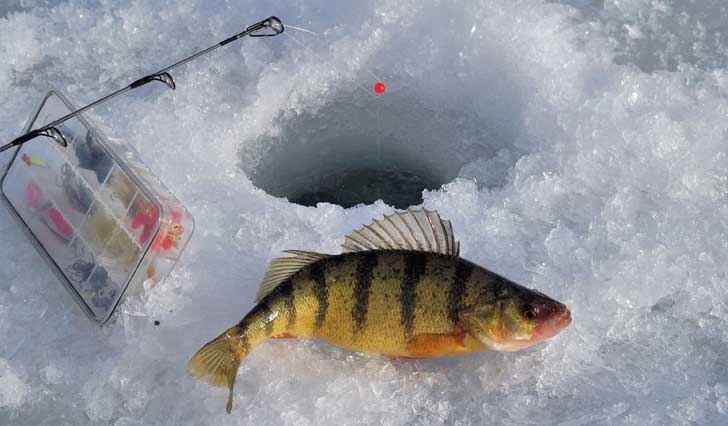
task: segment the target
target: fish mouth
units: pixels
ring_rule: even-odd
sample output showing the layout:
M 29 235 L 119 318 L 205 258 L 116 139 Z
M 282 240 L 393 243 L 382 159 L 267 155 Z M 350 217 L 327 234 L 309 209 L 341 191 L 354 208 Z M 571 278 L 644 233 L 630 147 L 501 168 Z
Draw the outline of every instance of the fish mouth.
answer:
M 552 337 L 558 334 L 563 329 L 567 327 L 571 324 L 572 320 L 571 311 L 563 305 L 563 309 L 561 309 L 547 320 L 542 323 L 537 325 L 534 334 L 537 340 L 541 341 Z
M 572 318 L 570 310 L 563 304 L 557 302 L 557 307 L 551 318 L 548 319 L 548 322 L 554 327 L 564 328 L 571 324 Z
M 564 328 L 570 325 L 572 321 L 571 311 L 567 308 L 565 308 L 565 310 L 560 316 L 557 321 L 558 325 L 562 328 Z

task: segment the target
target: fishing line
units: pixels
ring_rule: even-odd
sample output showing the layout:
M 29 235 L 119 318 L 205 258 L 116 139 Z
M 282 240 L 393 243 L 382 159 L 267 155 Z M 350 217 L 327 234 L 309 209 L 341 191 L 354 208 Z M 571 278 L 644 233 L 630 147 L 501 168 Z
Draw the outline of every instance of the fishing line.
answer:
M 286 23 L 286 28 L 294 29 L 311 34 L 317 36 L 325 38 L 327 37 L 327 33 L 317 33 L 313 31 L 299 27 L 294 26 Z M 377 81 L 381 81 L 381 78 L 369 70 L 369 68 L 362 68 L 362 70 L 368 73 Z M 296 40 L 299 44 L 308 50 L 315 54 L 312 49 L 305 45 L 300 41 Z M 287 36 L 294 38 L 288 33 L 286 33 Z M 317 54 L 316 57 L 321 59 Z
M 374 116 L 374 120 L 376 147 L 376 156 L 379 163 L 379 168 L 383 171 L 383 137 L 382 114 L 381 103 L 377 103 L 377 108 L 373 112 Z M 375 74 L 367 67 L 363 67 L 360 69 L 367 73 L 374 78 L 374 93 L 371 92 L 360 83 L 355 80 L 354 84 L 361 89 L 370 96 L 377 96 L 382 94 L 386 88 L 381 78 Z M 327 62 L 310 47 L 287 32 L 284 34 L 313 55 L 321 63 Z M 318 36 L 323 36 L 312 31 L 293 26 L 287 24 L 287 28 L 291 28 L 295 29 Z M 376 185 L 377 198 L 382 199 L 382 186 Z
M 318 36 L 324 36 L 325 38 L 325 34 L 319 33 L 317 33 L 313 31 L 299 27 L 294 26 L 287 23 L 286 26 L 287 29 L 293 29 L 312 34 Z
M 377 83 L 375 85 L 375 93 L 380 94 L 384 93 L 384 84 L 379 76 L 375 74 L 367 67 L 363 67 L 362 70 L 372 76 Z M 285 33 L 285 35 L 291 38 L 298 44 L 303 47 L 311 53 L 318 59 L 322 62 L 325 60 L 320 56 L 311 48 L 305 44 L 288 33 Z M 313 31 L 288 24 L 286 24 L 286 28 L 294 29 L 314 35 L 320 37 L 327 37 L 326 33 L 317 33 Z M 376 88 L 381 84 L 382 89 Z M 365 88 L 361 85 L 357 84 L 358 87 Z M 365 89 L 366 92 L 369 93 L 369 91 Z
M 297 44 L 305 49 L 309 52 L 322 64 L 327 62 L 323 57 L 316 52 L 310 47 L 287 32 L 282 34 L 288 37 L 292 40 Z M 354 80 L 355 85 L 369 95 L 373 94 L 360 83 Z M 360 69 L 367 72 L 371 75 L 379 82 L 379 78 L 365 68 Z
M 163 83 L 172 90 L 176 89 L 176 84 L 172 76 L 169 72 L 201 56 L 208 54 L 213 51 L 245 36 L 256 37 L 268 37 L 275 36 L 284 32 L 284 26 L 278 18 L 273 16 L 249 26 L 245 30 L 201 51 L 197 52 L 157 72 L 141 78 L 120 89 L 94 101 L 38 129 L 29 132 L 0 147 L 1 152 L 25 143 L 40 136 L 47 137 L 64 147 L 68 146 L 68 141 L 64 135 L 57 127 L 62 123 L 108 101 L 117 96 L 147 84 L 153 81 L 158 81 Z
M 383 148 L 384 142 L 384 131 L 382 123 L 382 102 L 377 102 L 373 108 L 372 112 L 374 119 L 371 124 L 374 129 L 373 133 L 374 145 L 376 149 L 375 153 L 378 163 L 378 169 L 384 172 L 384 152 Z M 367 67 L 360 68 L 375 79 L 374 94 L 355 79 L 354 84 L 370 96 L 378 96 L 384 93 L 386 87 L 380 78 Z M 310 47 L 287 32 L 286 31 L 285 35 L 312 54 L 320 63 L 327 63 L 324 59 Z M 293 28 L 317 36 L 321 36 L 325 37 L 325 35 L 320 35 L 312 31 L 290 25 L 286 25 L 287 28 Z M 374 185 L 377 198 L 382 199 L 382 189 L 381 185 Z M 387 175 L 384 173 L 385 179 Z

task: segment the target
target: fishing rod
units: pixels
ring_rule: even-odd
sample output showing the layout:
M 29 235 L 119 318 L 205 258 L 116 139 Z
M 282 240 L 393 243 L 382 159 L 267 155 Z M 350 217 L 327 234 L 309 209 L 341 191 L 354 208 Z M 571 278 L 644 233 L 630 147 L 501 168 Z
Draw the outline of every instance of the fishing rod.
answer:
M 241 38 L 245 36 L 256 37 L 266 37 L 275 36 L 284 32 L 284 25 L 277 17 L 272 16 L 247 27 L 244 31 L 243 31 L 177 62 L 157 72 L 138 79 L 127 86 L 109 94 L 50 123 L 38 129 L 29 132 L 0 147 L 1 152 L 23 144 L 37 137 L 42 136 L 52 139 L 61 146 L 66 147 L 68 142 L 64 135 L 56 126 L 86 111 L 104 103 L 119 95 L 147 84 L 153 81 L 158 81 L 163 83 L 173 91 L 176 87 L 175 81 L 169 71 Z

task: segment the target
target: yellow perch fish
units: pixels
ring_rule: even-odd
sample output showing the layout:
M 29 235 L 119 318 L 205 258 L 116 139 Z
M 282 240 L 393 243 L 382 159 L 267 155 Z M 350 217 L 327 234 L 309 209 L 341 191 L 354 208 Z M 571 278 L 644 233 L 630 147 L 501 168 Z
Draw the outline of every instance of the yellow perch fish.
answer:
M 555 335 L 572 321 L 566 306 L 536 291 L 528 289 L 459 257 L 459 243 L 454 238 L 450 221 L 441 219 L 438 213 L 422 209 L 395 213 L 351 233 L 343 245 L 344 253 L 335 255 L 289 250 L 293 257 L 273 259 L 256 298 L 257 304 L 240 322 L 201 348 L 190 361 L 189 369 L 192 374 L 215 386 L 228 386 L 230 392 L 226 409 L 229 414 L 232 408 L 234 383 L 239 365 L 256 345 L 269 338 L 320 338 L 335 345 L 352 350 L 385 354 L 391 358 L 426 358 L 471 353 L 485 350 L 514 351 L 531 346 Z

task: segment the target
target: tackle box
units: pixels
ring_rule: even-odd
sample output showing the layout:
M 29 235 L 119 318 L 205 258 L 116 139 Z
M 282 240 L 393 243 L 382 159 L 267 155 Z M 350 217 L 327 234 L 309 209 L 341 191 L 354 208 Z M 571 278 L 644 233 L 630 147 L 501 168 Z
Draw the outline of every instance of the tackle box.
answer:
M 180 256 L 193 231 L 195 221 L 186 209 L 142 162 L 132 146 L 117 137 L 99 121 L 84 113 L 57 126 L 68 141 L 68 147 L 63 147 L 49 138 L 39 137 L 19 147 L 0 176 L 0 191 L 2 199 L 41 255 L 78 302 L 92 321 L 102 324 L 108 320 L 124 296 L 135 293 L 143 295 L 167 276 Z M 25 132 L 38 128 L 74 110 L 74 106 L 59 92 L 51 91 L 45 97 L 25 128 Z

